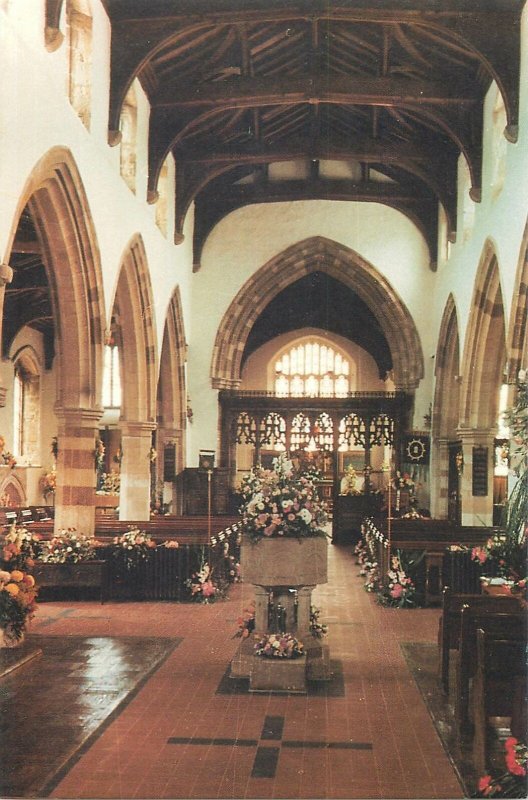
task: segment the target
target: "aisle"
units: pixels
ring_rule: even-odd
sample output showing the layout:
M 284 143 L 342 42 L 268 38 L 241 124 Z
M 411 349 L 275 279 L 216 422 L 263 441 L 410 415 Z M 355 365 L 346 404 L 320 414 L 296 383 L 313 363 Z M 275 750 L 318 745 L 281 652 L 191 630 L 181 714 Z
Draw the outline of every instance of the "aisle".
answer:
M 326 694 L 299 696 L 224 694 L 218 692 L 228 664 L 240 640 L 234 638 L 237 616 L 251 598 L 251 588 L 243 584 L 233 587 L 229 600 L 206 606 L 163 603 L 120 604 L 60 603 L 42 604 L 33 632 L 50 635 L 183 637 L 180 644 L 51 792 L 51 796 L 71 798 L 414 798 L 458 798 L 462 792 L 401 652 L 400 641 L 435 641 L 439 611 L 432 609 L 402 610 L 381 608 L 364 592 L 350 548 L 330 547 L 330 583 L 315 592 L 315 601 L 329 627 L 331 657 L 341 662 L 344 686 Z M 58 691 L 57 714 L 62 705 Z

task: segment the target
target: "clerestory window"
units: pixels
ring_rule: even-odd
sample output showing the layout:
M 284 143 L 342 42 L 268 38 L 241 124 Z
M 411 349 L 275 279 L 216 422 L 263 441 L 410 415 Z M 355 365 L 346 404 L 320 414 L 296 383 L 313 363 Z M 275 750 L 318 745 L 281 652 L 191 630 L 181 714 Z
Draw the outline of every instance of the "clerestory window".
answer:
M 275 369 L 275 392 L 278 396 L 307 397 L 343 397 L 348 394 L 350 385 L 350 364 L 348 358 L 334 347 L 311 340 L 295 346 L 284 352 L 276 362 Z

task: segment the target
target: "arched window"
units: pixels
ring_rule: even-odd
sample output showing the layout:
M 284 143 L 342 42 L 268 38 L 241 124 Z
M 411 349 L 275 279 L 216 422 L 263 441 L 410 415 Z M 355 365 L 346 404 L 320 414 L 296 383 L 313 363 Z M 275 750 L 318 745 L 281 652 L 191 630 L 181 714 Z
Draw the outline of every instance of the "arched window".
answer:
M 119 355 L 119 349 L 113 341 L 105 346 L 105 354 L 103 378 L 103 407 L 117 409 L 121 407 L 121 385 Z
M 121 142 L 120 149 L 120 173 L 132 192 L 136 193 L 136 187 L 137 119 L 137 107 L 136 94 L 132 86 L 127 93 L 122 109 L 120 119 Z
M 92 60 L 92 19 L 88 2 L 84 0 L 70 0 L 67 4 L 67 34 L 69 49 L 69 73 L 68 92 L 70 103 L 87 129 L 90 129 L 91 113 Z
M 350 366 L 348 358 L 334 347 L 319 342 L 315 340 L 309 340 L 291 348 L 280 355 L 275 365 L 275 392 L 278 396 L 341 397 L 346 396 L 350 389 Z
M 14 361 L 13 408 L 13 454 L 27 463 L 38 463 L 40 429 L 40 370 L 38 360 L 32 348 L 26 347 L 17 354 Z

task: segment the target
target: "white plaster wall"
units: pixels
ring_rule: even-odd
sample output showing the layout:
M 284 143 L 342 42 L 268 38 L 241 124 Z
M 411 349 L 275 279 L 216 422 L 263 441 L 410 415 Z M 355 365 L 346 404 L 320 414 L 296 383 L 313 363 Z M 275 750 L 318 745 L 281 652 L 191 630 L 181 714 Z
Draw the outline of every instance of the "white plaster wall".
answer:
M 210 388 L 210 371 L 213 345 L 218 327 L 234 296 L 248 279 L 269 260 L 293 244 L 311 236 L 324 236 L 354 250 L 373 265 L 390 283 L 406 305 L 414 319 L 422 343 L 426 373 L 416 397 L 416 419 L 420 420 L 429 407 L 434 345 L 430 328 L 430 308 L 436 277 L 429 267 L 430 257 L 425 240 L 416 227 L 400 212 L 379 204 L 327 201 L 302 201 L 293 203 L 264 204 L 240 209 L 226 217 L 213 229 L 204 247 L 201 270 L 193 277 L 193 326 L 199 318 L 201 334 L 198 342 L 193 335 L 190 359 L 192 366 L 190 384 L 197 435 L 191 438 L 195 459 L 200 448 L 215 449 L 217 442 L 217 393 Z
M 482 197 L 481 202 L 475 204 L 475 214 L 471 235 L 464 241 L 460 211 L 463 205 L 463 194 L 468 188 L 459 181 L 459 222 L 456 242 L 449 247 L 450 257 L 445 259 L 445 239 L 440 241 L 438 278 L 434 304 L 431 309 L 432 331 L 436 340 L 448 295 L 452 291 L 457 309 L 462 356 L 464 349 L 466 333 L 476 274 L 487 238 L 493 242 L 497 254 L 503 299 L 506 317 L 505 324 L 507 333 L 509 323 L 515 280 L 523 234 L 528 217 L 528 6 L 525 6 L 522 18 L 522 30 L 519 135 L 516 143 L 506 142 L 505 180 L 502 189 L 498 195 L 493 191 L 493 123 L 492 114 L 497 92 L 495 82 L 491 85 L 486 97 L 484 112 L 483 168 Z
M 93 21 L 94 69 L 92 93 L 92 131 L 87 131 L 72 109 L 66 95 L 67 54 L 64 42 L 54 53 L 47 52 L 44 42 L 44 4 L 39 0 L 18 0 L 0 12 L 0 106 L 3 110 L 0 128 L 0 257 L 8 264 L 10 237 L 15 230 L 22 207 L 21 198 L 34 167 L 51 148 L 61 146 L 70 150 L 81 176 L 95 228 L 102 267 L 106 314 L 109 321 L 122 256 L 130 240 L 139 232 L 144 242 L 154 293 L 154 315 L 159 351 L 161 347 L 166 310 L 175 287 L 180 287 L 184 309 L 184 325 L 188 324 L 189 292 L 192 263 L 189 240 L 178 247 L 173 244 L 174 218 L 174 201 L 170 200 L 168 218 L 169 235 L 164 237 L 155 222 L 155 206 L 146 203 L 148 103 L 142 89 L 138 87 L 138 120 L 137 193 L 133 194 L 119 175 L 119 146 L 112 148 L 107 144 L 110 32 L 108 19 L 101 3 L 92 1 Z M 173 167 L 168 176 L 174 179 Z
M 342 351 L 351 361 L 355 379 L 351 380 L 350 391 L 393 391 L 393 381 L 384 381 L 380 379 L 375 361 L 367 351 L 343 337 L 314 328 L 304 328 L 297 331 L 280 335 L 258 348 L 247 360 L 242 371 L 242 377 L 241 390 L 263 390 L 274 391 L 275 363 L 278 355 L 285 347 L 292 347 L 302 339 L 311 335 L 332 343 Z

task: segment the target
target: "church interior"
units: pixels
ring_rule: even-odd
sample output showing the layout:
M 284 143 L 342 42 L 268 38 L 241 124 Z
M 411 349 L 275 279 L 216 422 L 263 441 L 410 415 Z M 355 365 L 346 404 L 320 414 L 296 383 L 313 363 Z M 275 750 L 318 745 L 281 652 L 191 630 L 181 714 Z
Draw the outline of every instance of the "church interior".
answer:
M 0 744 L 0 796 L 75 798 L 408 798 L 525 797 L 528 790 L 527 637 L 528 439 L 528 9 L 521 0 L 0 0 Z

